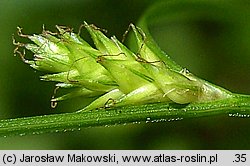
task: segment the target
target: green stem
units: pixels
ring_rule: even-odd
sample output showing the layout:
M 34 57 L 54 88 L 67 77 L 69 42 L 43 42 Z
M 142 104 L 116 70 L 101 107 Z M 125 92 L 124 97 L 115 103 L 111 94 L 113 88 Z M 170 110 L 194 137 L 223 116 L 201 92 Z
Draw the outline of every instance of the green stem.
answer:
M 78 113 L 65 113 L 61 114 L 47 115 L 32 117 L 27 117 L 14 119 L 0 120 L 0 136 L 22 135 L 31 134 L 39 134 L 53 132 L 58 132 L 78 130 L 85 127 L 104 126 L 129 123 L 146 122 L 153 122 L 168 121 L 179 120 L 187 118 L 203 117 L 207 116 L 220 115 L 227 115 L 241 117 L 250 117 L 250 96 L 246 95 L 235 95 L 231 98 L 223 100 L 204 103 L 194 103 L 186 105 L 161 103 L 136 106 L 130 106 L 113 109 L 98 110 Z

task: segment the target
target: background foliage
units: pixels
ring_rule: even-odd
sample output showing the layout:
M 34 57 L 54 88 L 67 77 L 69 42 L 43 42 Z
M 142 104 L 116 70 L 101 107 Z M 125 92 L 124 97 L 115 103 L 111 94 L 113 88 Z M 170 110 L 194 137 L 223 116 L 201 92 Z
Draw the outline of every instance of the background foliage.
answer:
M 49 101 L 53 91 L 53 83 L 42 82 L 38 80 L 39 74 L 26 65 L 22 63 L 19 57 L 14 57 L 11 37 L 16 31 L 17 26 L 24 28 L 24 34 L 41 33 L 43 23 L 47 29 L 55 30 L 54 25 L 67 25 L 77 30 L 81 23 L 85 20 L 89 23 L 93 23 L 108 30 L 108 35 L 115 35 L 120 39 L 130 23 L 136 23 L 145 10 L 152 5 L 154 1 L 144 0 L 131 1 L 99 0 L 92 1 L 88 0 L 77 1 L 56 0 L 32 1 L 24 0 L 20 1 L 16 0 L 9 1 L 4 0 L 0 2 L 0 24 L 1 28 L 0 35 L 0 119 L 12 118 L 74 111 L 83 106 L 86 99 L 80 98 L 60 103 L 55 110 L 51 110 Z M 78 132 L 71 132 L 19 137 L 0 138 L 0 149 L 249 149 L 250 131 L 249 127 L 250 123 L 249 119 L 232 118 L 221 116 L 169 122 L 138 124 L 110 127 L 103 127 L 84 129 Z M 234 16 L 244 21 L 239 24 L 235 19 L 217 22 L 210 19 L 194 21 L 185 21 L 177 19 L 173 21 L 159 22 L 152 27 L 152 34 L 160 46 L 164 50 L 181 65 L 191 70 L 194 74 L 237 93 L 250 94 L 250 62 L 249 13 L 243 16 L 239 10 Z M 249 1 L 227 1 L 223 3 L 238 5 L 240 9 L 245 10 L 249 9 Z M 83 31 L 82 36 L 89 39 Z

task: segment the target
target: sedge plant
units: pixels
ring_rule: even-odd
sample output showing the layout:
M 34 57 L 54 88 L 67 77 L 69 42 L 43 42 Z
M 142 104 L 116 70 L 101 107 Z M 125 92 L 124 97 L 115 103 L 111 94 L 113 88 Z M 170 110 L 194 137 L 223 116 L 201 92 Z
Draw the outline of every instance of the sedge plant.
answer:
M 18 28 L 18 35 L 30 39 L 32 43 L 20 43 L 12 40 L 17 47 L 14 52 L 21 55 L 22 60 L 36 70 L 42 71 L 47 74 L 41 76 L 41 80 L 57 82 L 55 92 L 60 89 L 68 89 L 67 93 L 59 96 L 55 93 L 51 99 L 52 107 L 55 107 L 58 102 L 76 97 L 89 98 L 93 98 L 92 102 L 85 107 L 72 113 L 66 113 L 2 120 L 0 122 L 0 135 L 5 136 L 21 134 L 39 134 L 49 132 L 55 132 L 73 130 L 85 127 L 111 125 L 138 122 L 171 121 L 197 117 L 208 116 L 223 114 L 240 117 L 249 117 L 250 105 L 250 97 L 247 95 L 236 94 L 202 79 L 194 75 L 176 63 L 159 48 L 147 31 L 145 32 L 140 28 L 132 24 L 130 26 L 135 38 L 137 46 L 137 52 L 133 52 L 128 48 L 114 36 L 110 38 L 106 37 L 102 29 L 84 22 L 82 27 L 87 29 L 94 43 L 94 48 L 70 28 L 63 26 L 56 26 L 58 32 L 51 32 L 44 29 L 42 33 L 38 35 L 24 35 L 21 28 Z M 34 53 L 34 58 L 31 60 L 27 60 L 21 50 L 23 48 Z

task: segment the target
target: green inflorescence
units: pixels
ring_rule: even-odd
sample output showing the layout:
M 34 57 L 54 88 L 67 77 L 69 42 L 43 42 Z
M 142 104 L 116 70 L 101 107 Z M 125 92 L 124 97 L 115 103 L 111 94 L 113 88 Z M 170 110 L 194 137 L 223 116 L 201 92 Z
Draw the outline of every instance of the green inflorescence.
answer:
M 182 68 L 177 65 L 166 55 L 159 54 L 155 49 L 157 46 L 150 41 L 141 29 L 131 24 L 130 26 L 135 36 L 138 47 L 138 52 L 133 52 L 130 50 L 114 37 L 108 38 L 102 33 L 101 29 L 93 25 L 88 25 L 85 21 L 83 26 L 87 29 L 93 40 L 96 48 L 92 47 L 77 34 L 73 33 L 72 29 L 66 27 L 56 26 L 59 33 L 54 33 L 44 30 L 42 34 L 38 35 L 23 35 L 20 30 L 19 35 L 29 38 L 35 44 L 21 44 L 27 49 L 34 53 L 34 60 L 25 60 L 25 62 L 35 69 L 50 73 L 40 77 L 42 80 L 58 82 L 55 87 L 73 89 L 68 93 L 51 99 L 52 102 L 56 102 L 70 98 L 79 96 L 92 97 L 98 97 L 93 101 L 80 111 L 84 111 L 102 108 L 163 102 L 172 103 L 184 104 L 196 102 L 199 103 L 206 102 L 228 98 L 232 96 L 230 92 L 201 79 L 193 75 L 186 69 Z

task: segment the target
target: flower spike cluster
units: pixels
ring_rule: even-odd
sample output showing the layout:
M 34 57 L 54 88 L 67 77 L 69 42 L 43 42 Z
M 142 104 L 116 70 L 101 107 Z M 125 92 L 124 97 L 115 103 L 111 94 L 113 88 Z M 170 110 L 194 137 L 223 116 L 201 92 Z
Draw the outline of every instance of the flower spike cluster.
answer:
M 52 98 L 52 102 L 56 102 L 70 98 L 79 96 L 88 97 L 98 97 L 94 100 L 90 104 L 80 111 L 91 110 L 99 108 L 152 103 L 161 102 L 172 102 L 180 104 L 187 104 L 193 102 L 204 102 L 231 97 L 231 93 L 223 89 L 196 77 L 185 69 L 174 67 L 175 63 L 164 54 L 165 58 L 154 51 L 157 45 L 152 44 L 153 42 L 149 41 L 141 29 L 131 24 L 131 28 L 135 35 L 139 51 L 135 53 L 131 51 L 119 41 L 114 36 L 110 38 L 106 37 L 99 28 L 84 22 L 84 26 L 91 36 L 94 42 L 95 48 L 92 47 L 77 34 L 73 33 L 71 29 L 66 27 L 56 26 L 58 33 L 54 33 L 46 31 L 39 35 L 21 35 L 30 39 L 33 43 L 22 44 L 25 48 L 33 52 L 34 56 L 33 60 L 25 60 L 32 68 L 50 73 L 40 77 L 42 80 L 57 82 L 56 87 L 73 89 L 72 91 L 59 97 Z

